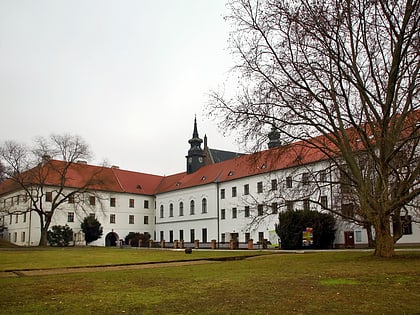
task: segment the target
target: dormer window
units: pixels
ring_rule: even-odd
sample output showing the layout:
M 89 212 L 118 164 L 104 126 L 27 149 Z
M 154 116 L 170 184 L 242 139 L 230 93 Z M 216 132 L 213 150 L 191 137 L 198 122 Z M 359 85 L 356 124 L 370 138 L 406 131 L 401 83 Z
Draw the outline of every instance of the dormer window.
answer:
M 204 181 L 206 180 L 206 176 L 202 176 L 201 180 Z
M 233 171 L 229 171 L 228 176 L 233 176 L 234 172 L 233 174 Z

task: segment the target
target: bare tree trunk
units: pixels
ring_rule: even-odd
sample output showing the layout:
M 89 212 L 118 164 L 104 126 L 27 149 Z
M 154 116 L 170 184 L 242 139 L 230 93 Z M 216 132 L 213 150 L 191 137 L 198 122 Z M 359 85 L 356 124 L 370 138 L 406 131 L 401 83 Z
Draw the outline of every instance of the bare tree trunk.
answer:
M 368 247 L 370 248 L 374 248 L 375 246 L 375 242 L 373 238 L 372 232 L 372 228 L 371 224 L 367 224 L 365 227 L 367 231 L 368 243 Z
M 374 223 L 375 232 L 376 238 L 375 250 L 374 255 L 380 257 L 392 257 L 394 254 L 394 240 L 391 234 L 390 227 L 390 216 L 378 216 L 377 220 Z
M 46 246 L 48 245 L 48 241 L 47 237 L 48 227 L 46 227 L 42 226 L 41 229 L 41 235 L 39 243 L 39 246 Z

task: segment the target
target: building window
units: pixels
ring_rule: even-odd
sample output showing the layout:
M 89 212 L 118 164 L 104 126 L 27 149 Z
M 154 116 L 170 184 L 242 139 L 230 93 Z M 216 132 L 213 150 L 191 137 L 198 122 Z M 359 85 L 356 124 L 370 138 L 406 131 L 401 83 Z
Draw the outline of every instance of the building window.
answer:
M 278 189 L 278 184 L 277 179 L 272 179 L 271 182 L 271 190 L 275 191 L 276 190 Z
M 193 243 L 195 239 L 195 231 L 196 230 L 192 229 L 190 231 L 190 242 Z
M 15 223 L 18 223 L 18 219 L 19 217 L 16 213 L 15 219 Z
M 351 193 L 352 189 L 352 182 L 348 174 L 345 170 L 340 170 L 340 184 L 341 192 L 344 193 Z
M 14 241 L 16 244 L 17 240 L 17 232 L 14 232 Z
M 110 198 L 110 207 L 115 207 L 116 205 L 116 199 L 114 198 Z
M 183 230 L 179 230 L 179 240 L 182 241 L 184 240 L 184 231 Z
M 405 235 L 409 235 L 413 234 L 412 227 L 412 219 L 410 215 L 406 215 L 408 216 L 402 216 L 400 217 L 402 226 L 402 234 Z
M 232 208 L 232 218 L 235 219 L 237 218 L 237 208 L 235 207 L 236 208 Z
M 236 197 L 237 195 L 237 188 L 236 187 L 232 187 L 232 197 Z
M 305 211 L 309 211 L 310 209 L 310 201 L 307 197 L 307 199 L 304 199 L 303 202 L 303 210 Z
M 149 200 L 144 200 L 144 208 L 147 209 L 149 208 Z
M 245 206 L 244 212 L 244 216 L 247 217 L 251 216 L 250 215 L 250 207 L 249 206 Z
M 26 234 L 24 230 L 21 234 L 21 242 L 25 242 Z
M 134 224 L 134 215 L 129 215 L 129 224 Z
M 163 241 L 164 239 L 164 231 L 160 231 L 160 241 Z
M 250 239 L 250 233 L 248 232 L 246 233 L 245 234 L 245 242 L 247 243 Z
M 260 204 L 257 206 L 258 212 L 258 216 L 262 216 L 263 214 L 263 210 L 264 208 L 262 204 Z
M 73 204 L 75 203 L 75 199 L 74 195 L 69 195 L 68 198 L 68 203 Z
M 93 206 L 97 203 L 96 202 L 95 196 L 89 196 L 89 204 Z
M 144 216 L 144 224 L 147 225 L 149 224 L 149 217 L 148 216 Z
M 52 202 L 52 192 L 46 192 L 45 200 L 48 202 Z
M 110 214 L 110 224 L 115 224 L 116 222 L 116 218 L 115 214 Z
M 307 173 L 303 173 L 302 176 L 302 185 L 308 185 L 309 183 L 309 173 L 305 172 Z
M 207 243 L 207 228 L 202 228 L 202 241 L 203 243 Z
M 226 212 L 225 209 L 221 209 L 221 220 L 224 220 L 226 216 Z
M 129 199 L 129 206 L 130 208 L 134 208 L 134 199 Z
M 179 205 L 179 216 L 183 216 L 184 214 L 184 207 L 183 202 L 180 202 Z
M 245 184 L 244 187 L 244 195 L 249 195 L 249 184 Z
M 285 202 L 287 211 L 293 211 L 294 209 L 294 202 L 291 200 L 286 200 Z
M 263 183 L 262 182 L 258 182 L 257 185 L 257 193 L 262 193 L 263 191 Z
M 194 200 L 191 200 L 190 203 L 190 215 L 194 215 L 195 213 L 195 204 Z
M 326 182 L 326 172 L 325 170 L 321 170 L 319 173 L 319 178 L 320 182 Z
M 258 235 L 259 241 L 261 244 L 264 240 L 264 232 L 259 232 Z
M 225 243 L 226 241 L 226 235 L 227 234 L 223 233 L 221 235 L 221 243 Z
M 9 219 L 9 224 L 12 224 L 12 214 L 10 214 Z
M 290 176 L 288 177 L 286 177 L 286 187 L 288 188 L 292 188 L 292 177 Z
M 221 189 L 220 192 L 221 199 L 225 199 L 225 189 Z
M 174 204 L 170 203 L 169 208 L 169 217 L 173 217 L 173 205 Z
M 162 204 L 160 207 L 160 218 L 163 218 L 164 216 L 164 207 Z
M 26 218 L 27 214 L 26 211 L 23 215 L 23 222 L 26 223 Z
M 278 203 L 275 202 L 271 204 L 272 215 L 273 214 L 277 214 L 278 212 Z
M 173 235 L 173 230 L 170 230 L 169 233 L 169 242 L 172 243 L 173 243 L 173 238 L 174 240 Z
M 202 200 L 202 213 L 207 213 L 207 200 L 208 199 L 204 198 Z
M 354 212 L 354 205 L 351 203 L 347 204 L 342 204 L 341 207 L 341 211 L 343 216 L 349 218 L 353 218 L 355 213 Z
M 355 242 L 362 242 L 362 231 L 358 230 L 356 231 L 355 232 Z
M 68 217 L 67 222 L 74 222 L 74 212 L 68 212 Z
M 322 209 L 327 209 L 328 207 L 328 200 L 327 196 L 321 196 L 320 201 Z

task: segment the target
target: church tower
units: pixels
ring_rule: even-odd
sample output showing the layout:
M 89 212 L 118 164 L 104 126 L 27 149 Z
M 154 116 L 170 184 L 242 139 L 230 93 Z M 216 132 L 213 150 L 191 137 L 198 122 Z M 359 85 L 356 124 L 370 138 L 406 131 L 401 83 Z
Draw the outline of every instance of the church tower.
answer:
M 198 135 L 196 117 L 194 120 L 194 128 L 192 138 L 187 142 L 189 142 L 191 147 L 190 148 L 186 157 L 187 159 L 187 173 L 189 174 L 193 173 L 201 167 L 205 165 L 205 163 L 204 159 L 205 155 L 204 151 L 201 147 L 202 139 L 200 139 Z
M 273 125 L 270 132 L 268 134 L 269 141 L 268 146 L 269 149 L 273 148 L 278 147 L 281 145 L 280 137 L 280 133 L 274 125 Z

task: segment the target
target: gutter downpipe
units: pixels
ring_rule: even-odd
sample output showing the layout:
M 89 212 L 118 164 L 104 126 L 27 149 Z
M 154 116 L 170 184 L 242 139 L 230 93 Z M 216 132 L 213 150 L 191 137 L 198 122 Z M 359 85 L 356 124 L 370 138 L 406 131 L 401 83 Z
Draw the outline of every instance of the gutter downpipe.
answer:
M 217 190 L 216 188 L 217 196 L 217 203 L 216 201 L 217 209 L 217 248 L 220 248 L 220 223 L 219 212 L 220 204 L 219 199 L 220 181 L 220 174 L 216 179 L 216 184 Z

